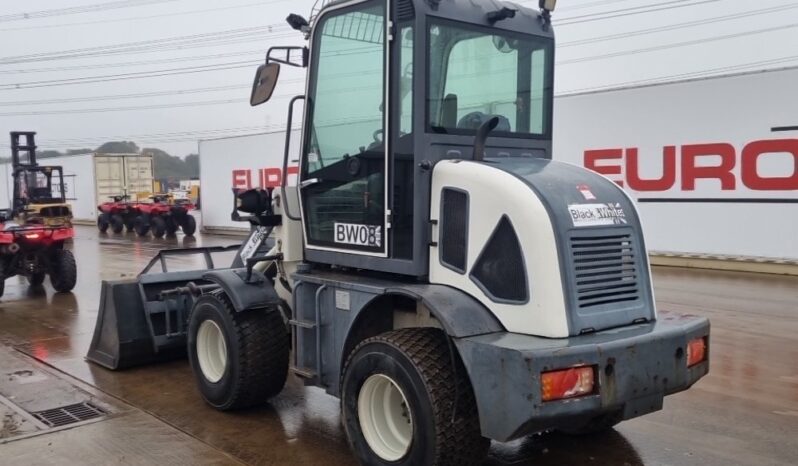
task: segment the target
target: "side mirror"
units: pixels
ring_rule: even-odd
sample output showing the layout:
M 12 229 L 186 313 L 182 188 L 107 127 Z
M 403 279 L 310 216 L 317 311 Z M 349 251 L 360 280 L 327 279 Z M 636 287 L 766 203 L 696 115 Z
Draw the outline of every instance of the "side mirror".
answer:
M 280 71 L 280 65 L 276 63 L 269 63 L 258 66 L 254 81 L 250 101 L 251 106 L 256 106 L 266 102 L 271 99 L 276 86 Z

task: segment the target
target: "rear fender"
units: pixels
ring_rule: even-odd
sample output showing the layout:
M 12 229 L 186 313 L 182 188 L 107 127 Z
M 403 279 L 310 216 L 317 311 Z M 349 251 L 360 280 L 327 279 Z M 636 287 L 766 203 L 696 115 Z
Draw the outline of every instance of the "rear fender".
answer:
M 443 328 L 450 337 L 457 338 L 504 331 L 504 328 L 492 312 L 476 299 L 460 290 L 449 286 L 433 284 L 418 284 L 386 289 L 386 294 L 404 296 L 423 304 L 441 324 Z
M 269 308 L 279 309 L 279 306 L 282 302 L 271 282 L 263 275 L 253 270 L 251 281 L 246 282 L 247 269 L 225 269 L 211 271 L 204 274 L 202 278 L 220 286 L 228 297 L 236 312 L 241 312 L 252 309 Z

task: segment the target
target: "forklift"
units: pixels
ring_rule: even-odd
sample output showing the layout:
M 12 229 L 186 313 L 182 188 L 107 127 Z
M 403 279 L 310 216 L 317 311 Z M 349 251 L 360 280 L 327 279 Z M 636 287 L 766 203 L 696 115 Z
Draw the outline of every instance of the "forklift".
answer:
M 113 370 L 187 354 L 202 398 L 218 411 L 248 408 L 280 395 L 289 372 L 341 399 L 342 424 L 357 460 L 368 465 L 481 465 L 491 440 L 503 442 L 550 429 L 582 435 L 609 429 L 620 422 L 662 409 L 664 396 L 688 389 L 709 371 L 709 321 L 701 317 L 656 311 L 645 239 L 635 204 L 618 185 L 592 171 L 552 160 L 554 41 L 551 20 L 555 0 L 540 0 L 540 11 L 496 0 L 344 0 L 325 2 L 308 19 L 291 14 L 287 22 L 310 42 L 308 47 L 271 47 L 256 74 L 250 100 L 253 106 L 270 100 L 283 66 L 307 68 L 306 94 L 290 100 L 282 173 L 287 173 L 295 104 L 304 101 L 298 183 L 235 193 L 233 218 L 251 223 L 251 233 L 228 268 L 214 268 L 213 249 L 162 251 L 136 280 L 105 282 L 98 320 L 88 359 Z M 207 270 L 169 271 L 167 257 L 176 254 L 198 254 L 206 258 Z
M 42 166 L 37 163 L 36 155 L 35 132 L 11 132 L 13 195 L 10 208 L 0 211 L 0 298 L 3 294 L 5 280 L 16 275 L 25 276 L 31 286 L 40 286 L 48 274 L 52 285 L 57 292 L 70 292 L 76 284 L 77 272 L 75 259 L 71 251 L 65 248 L 65 244 L 74 237 L 71 206 L 67 203 L 62 168 L 58 166 Z

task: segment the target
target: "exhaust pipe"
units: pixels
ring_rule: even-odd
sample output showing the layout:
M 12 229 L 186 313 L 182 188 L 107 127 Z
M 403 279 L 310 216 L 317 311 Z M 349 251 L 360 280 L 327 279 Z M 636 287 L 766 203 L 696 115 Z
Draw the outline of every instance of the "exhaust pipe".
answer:
M 18 243 L 14 243 L 3 246 L 2 251 L 6 254 L 15 254 L 19 252 L 21 248 Z

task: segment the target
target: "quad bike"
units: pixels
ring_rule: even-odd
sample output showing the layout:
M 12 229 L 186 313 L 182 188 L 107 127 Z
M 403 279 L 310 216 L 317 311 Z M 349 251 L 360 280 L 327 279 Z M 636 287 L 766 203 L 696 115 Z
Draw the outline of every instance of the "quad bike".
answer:
M 3 293 L 5 279 L 18 275 L 25 276 L 31 285 L 41 285 L 48 274 L 56 292 L 68 292 L 74 288 L 77 276 L 76 263 L 72 252 L 65 248 L 65 243 L 74 237 L 71 206 L 65 202 L 65 191 L 61 166 L 39 166 L 36 162 L 35 132 L 11 132 L 13 174 L 13 196 L 11 208 L 0 211 L 0 297 Z M 27 152 L 27 160 L 23 162 L 20 157 L 21 152 Z
M 112 201 L 106 202 L 98 206 L 100 213 L 97 220 L 97 225 L 100 232 L 107 232 L 109 227 L 113 233 L 122 233 L 125 228 L 129 231 L 134 231 L 135 218 L 140 214 L 136 203 L 130 203 L 128 195 L 111 196 Z
M 70 292 L 76 284 L 77 274 L 76 262 L 72 252 L 64 247 L 66 241 L 74 237 L 73 228 L 37 226 L 22 226 L 7 221 L 0 224 L 0 298 L 3 294 L 5 280 L 16 275 L 25 276 L 31 286 L 38 286 L 44 283 L 45 277 L 49 275 L 52 286 L 58 292 Z
M 180 228 L 186 236 L 192 236 L 196 230 L 196 220 L 189 212 L 195 208 L 189 201 L 174 200 L 170 195 L 155 195 L 150 198 L 152 202 L 134 204 L 139 213 L 134 220 L 134 229 L 139 236 L 146 236 L 151 230 L 154 237 L 161 238 L 167 235 L 172 237 Z

